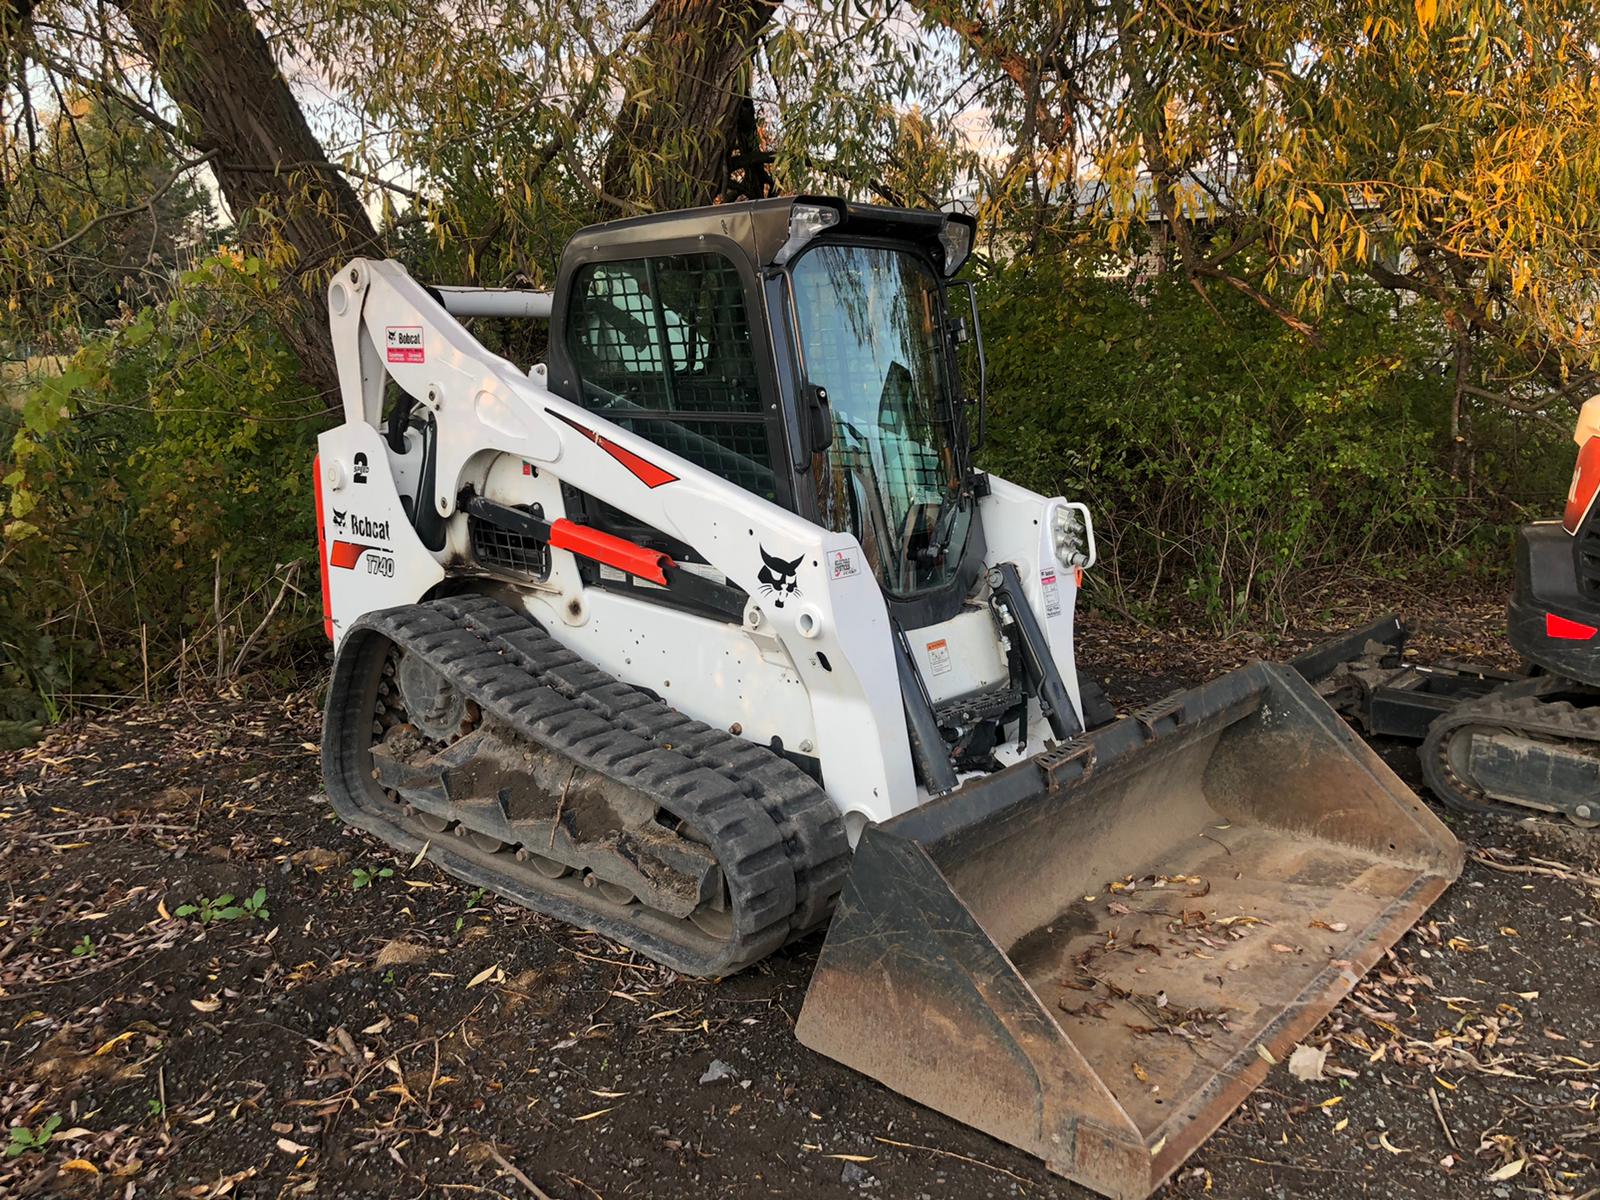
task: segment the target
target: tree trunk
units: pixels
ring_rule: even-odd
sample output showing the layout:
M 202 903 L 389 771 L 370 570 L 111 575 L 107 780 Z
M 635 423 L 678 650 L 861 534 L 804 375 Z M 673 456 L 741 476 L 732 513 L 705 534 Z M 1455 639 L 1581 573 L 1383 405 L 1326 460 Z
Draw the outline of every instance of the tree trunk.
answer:
M 181 107 L 186 133 L 198 151 L 214 153 L 210 164 L 245 243 L 293 277 L 276 323 L 301 360 L 303 374 L 333 406 L 339 403 L 332 348 L 321 284 L 327 273 L 358 253 L 383 253 L 377 233 L 356 192 L 327 159 L 244 0 L 169 3 L 164 0 L 117 0 L 167 94 Z
M 707 204 L 724 197 L 761 195 L 771 187 L 765 168 L 768 160 L 752 142 L 757 128 L 749 95 L 750 63 L 756 44 L 781 5 L 781 0 L 660 0 L 644 43 L 623 74 L 624 99 L 615 132 L 606 152 L 601 184 L 606 200 L 629 211 L 655 211 Z

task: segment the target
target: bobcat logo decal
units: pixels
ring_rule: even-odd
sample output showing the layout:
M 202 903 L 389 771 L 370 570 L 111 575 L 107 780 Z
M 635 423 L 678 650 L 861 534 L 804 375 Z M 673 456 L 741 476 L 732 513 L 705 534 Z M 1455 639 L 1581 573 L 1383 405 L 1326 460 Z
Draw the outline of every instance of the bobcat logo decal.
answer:
M 336 531 L 343 532 L 345 525 L 347 513 L 339 510 L 331 510 Z
M 775 608 L 782 608 L 786 596 L 800 596 L 796 581 L 797 570 L 804 558 L 804 554 L 792 560 L 784 560 L 774 556 L 761 547 L 760 551 L 764 564 L 757 576 L 763 595 L 772 595 Z

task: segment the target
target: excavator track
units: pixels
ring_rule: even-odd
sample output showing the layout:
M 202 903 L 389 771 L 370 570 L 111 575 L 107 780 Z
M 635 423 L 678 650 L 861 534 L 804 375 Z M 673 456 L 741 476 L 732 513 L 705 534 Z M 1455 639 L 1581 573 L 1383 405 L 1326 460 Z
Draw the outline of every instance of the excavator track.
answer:
M 1425 776 L 1435 795 L 1454 808 L 1471 813 L 1516 817 L 1538 814 L 1562 816 L 1582 829 L 1600 826 L 1600 692 L 1550 675 L 1504 685 L 1444 713 L 1431 724 L 1419 753 Z
M 828 918 L 849 867 L 849 848 L 841 818 L 817 782 L 775 752 L 689 718 L 574 655 L 523 615 L 487 596 L 460 596 L 366 614 L 347 632 L 335 665 L 324 727 L 323 770 L 331 802 L 343 819 L 409 854 L 425 848 L 427 857 L 458 878 L 580 927 L 594 930 L 688 975 L 724 975 L 747 966 Z

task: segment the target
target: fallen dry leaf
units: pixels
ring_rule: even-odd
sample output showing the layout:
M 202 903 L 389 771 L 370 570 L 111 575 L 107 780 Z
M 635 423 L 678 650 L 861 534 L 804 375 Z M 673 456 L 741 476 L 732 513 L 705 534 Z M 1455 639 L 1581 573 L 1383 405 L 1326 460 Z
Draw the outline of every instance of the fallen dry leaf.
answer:
M 1288 1069 L 1294 1078 L 1304 1081 L 1315 1081 L 1323 1078 L 1323 1071 L 1327 1055 L 1327 1050 L 1302 1044 L 1295 1047 L 1288 1060 Z
M 1527 1159 L 1522 1157 L 1504 1165 L 1487 1176 L 1488 1180 L 1494 1182 L 1502 1182 L 1519 1175 L 1526 1165 Z
M 321 847 L 312 846 L 291 854 L 291 862 L 296 865 L 310 868 L 314 870 L 322 870 L 341 865 L 345 860 L 346 855 Z
M 398 965 L 408 965 L 424 961 L 434 953 L 431 948 L 397 939 L 389 941 L 380 950 L 374 960 L 374 966 L 380 969 Z
M 108 1040 L 93 1052 L 95 1057 L 104 1056 L 112 1050 L 136 1036 L 134 1030 L 128 1030 Z

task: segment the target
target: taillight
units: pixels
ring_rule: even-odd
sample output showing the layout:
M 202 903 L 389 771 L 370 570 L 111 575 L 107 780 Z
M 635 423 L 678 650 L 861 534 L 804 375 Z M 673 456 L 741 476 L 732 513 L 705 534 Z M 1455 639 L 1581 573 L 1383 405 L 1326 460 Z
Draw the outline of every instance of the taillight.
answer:
M 318 560 L 325 633 L 329 640 L 333 641 L 333 624 L 331 612 L 331 600 L 328 570 L 328 555 L 326 534 L 323 521 L 323 484 L 319 455 L 314 457 L 314 495 L 319 561 Z
M 1586 401 L 1580 410 L 1573 439 L 1580 446 L 1562 522 L 1564 529 L 1570 534 L 1576 534 L 1593 504 L 1600 487 L 1600 395 Z
M 1545 620 L 1546 635 L 1554 639 L 1571 640 L 1591 640 L 1600 630 L 1596 626 L 1562 617 L 1554 613 L 1547 613 Z

